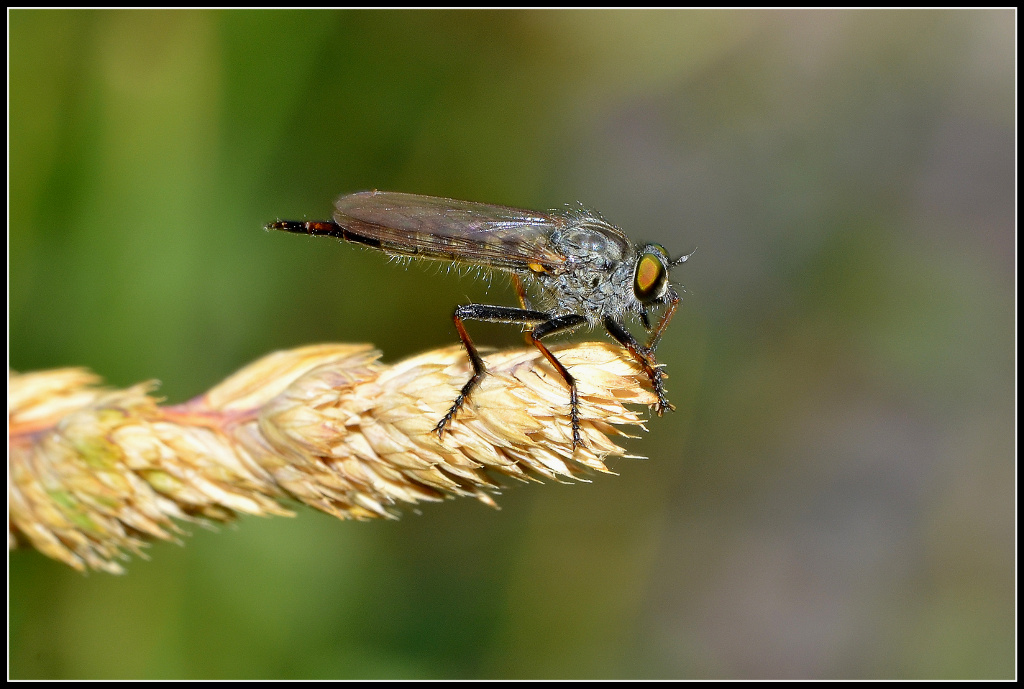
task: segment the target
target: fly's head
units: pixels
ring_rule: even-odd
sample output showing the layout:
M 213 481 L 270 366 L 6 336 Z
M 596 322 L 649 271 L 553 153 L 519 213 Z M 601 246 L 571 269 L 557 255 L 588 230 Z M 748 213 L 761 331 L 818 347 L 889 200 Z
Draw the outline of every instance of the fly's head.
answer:
M 649 243 L 641 248 L 637 255 L 633 268 L 632 288 L 641 320 L 647 330 L 652 330 L 648 314 L 651 309 L 659 305 L 673 306 L 681 300 L 671 283 L 670 269 L 685 262 L 691 254 L 684 255 L 678 259 L 671 259 L 666 249 L 659 244 Z

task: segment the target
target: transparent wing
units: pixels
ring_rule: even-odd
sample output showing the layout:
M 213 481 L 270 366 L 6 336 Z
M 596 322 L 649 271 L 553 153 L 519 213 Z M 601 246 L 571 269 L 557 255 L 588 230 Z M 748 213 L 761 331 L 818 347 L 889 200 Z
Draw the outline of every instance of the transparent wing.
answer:
M 502 206 L 394 192 L 366 191 L 340 197 L 335 203 L 334 221 L 358 241 L 373 245 L 391 253 L 482 264 L 509 269 L 522 269 L 534 264 L 549 269 L 562 265 L 567 259 L 550 245 L 551 232 L 566 226 L 567 220 L 560 216 Z

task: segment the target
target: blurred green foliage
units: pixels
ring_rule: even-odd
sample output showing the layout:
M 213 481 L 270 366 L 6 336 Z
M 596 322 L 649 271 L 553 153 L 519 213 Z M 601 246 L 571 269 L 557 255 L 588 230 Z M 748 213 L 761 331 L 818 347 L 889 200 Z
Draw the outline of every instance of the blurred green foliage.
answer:
M 30 551 L 9 555 L 9 671 L 11 678 L 1012 677 L 1015 672 L 1015 11 L 801 12 L 575 11 L 195 12 L 13 10 L 9 16 L 9 363 L 16 371 L 86 365 L 117 386 L 157 377 L 169 402 L 184 401 L 267 351 L 321 341 L 374 342 L 390 360 L 456 341 L 449 313 L 467 299 L 515 303 L 506 279 L 458 279 L 432 266 L 395 266 L 371 251 L 261 230 L 273 218 L 327 218 L 337 194 L 377 187 L 539 209 L 582 200 L 641 240 L 660 241 L 675 254 L 698 250 L 675 275 L 687 293 L 661 349 L 677 413 L 650 422 L 650 435 L 630 445 L 651 462 L 619 461 L 621 475 L 578 486 L 516 486 L 500 498 L 501 513 L 467 500 L 429 507 L 396 523 L 342 523 L 304 509 L 296 520 L 247 520 L 220 533 L 197 532 L 180 547 L 159 543 L 123 577 L 81 576 Z M 480 326 L 477 339 L 497 346 L 520 345 L 517 333 Z

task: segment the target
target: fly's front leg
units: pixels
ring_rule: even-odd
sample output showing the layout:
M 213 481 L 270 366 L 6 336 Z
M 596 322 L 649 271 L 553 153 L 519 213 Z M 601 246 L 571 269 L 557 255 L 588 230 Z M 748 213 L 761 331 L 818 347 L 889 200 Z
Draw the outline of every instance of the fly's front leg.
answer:
M 651 355 L 655 350 L 668 324 L 678 307 L 681 300 L 671 287 L 668 296 L 668 306 L 659 321 L 657 328 L 651 334 L 647 343 L 644 348 L 646 354 Z M 650 330 L 650 325 L 645 311 L 643 318 L 648 330 Z
M 565 367 L 540 340 L 544 337 L 560 332 L 565 332 L 576 328 L 586 323 L 586 319 L 582 316 L 574 314 L 556 317 L 539 324 L 528 334 L 532 342 L 548 360 L 560 374 L 570 389 L 570 411 L 573 451 L 581 443 L 578 392 L 575 380 Z
M 654 409 L 660 417 L 666 410 L 674 410 L 673 406 L 668 402 L 664 388 L 662 372 L 653 355 L 653 347 L 647 347 L 641 346 L 626 328 L 610 317 L 605 317 L 604 325 L 611 336 L 625 348 L 626 348 L 648 377 L 658 398 L 658 402 Z M 659 330 L 652 339 L 655 346 L 663 326 L 659 325 Z M 663 316 L 662 320 L 663 324 L 665 320 Z
M 644 350 L 648 354 L 653 354 L 658 342 L 662 341 L 662 337 L 665 333 L 665 329 L 669 327 L 669 322 L 679 306 L 680 299 L 675 290 L 671 290 L 669 297 L 669 306 L 665 311 L 657 322 L 657 328 L 651 333 Z
M 474 372 L 468 382 L 464 385 L 452 406 L 434 429 L 440 437 L 451 422 L 471 392 L 486 373 L 484 363 L 464 326 L 464 320 L 476 320 L 490 322 L 516 324 L 514 323 L 531 324 L 544 323 L 550 321 L 550 315 L 546 313 L 509 307 L 471 304 L 457 307 L 453 315 L 453 320 L 461 340 L 471 361 Z

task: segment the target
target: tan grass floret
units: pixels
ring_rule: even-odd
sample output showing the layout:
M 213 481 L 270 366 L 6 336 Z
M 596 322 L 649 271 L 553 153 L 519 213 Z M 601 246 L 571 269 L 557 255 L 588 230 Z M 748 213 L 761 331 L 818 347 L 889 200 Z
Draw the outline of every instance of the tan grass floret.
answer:
M 643 426 L 641 418 L 625 405 L 653 405 L 658 398 L 643 385 L 647 377 L 611 343 L 585 343 L 558 349 L 558 355 L 579 383 L 582 445 L 573 451 L 566 385 L 535 349 L 502 351 L 485 357 L 489 373 L 441 439 L 433 430 L 469 376 L 469 364 L 461 346 L 432 351 L 390 366 L 379 363 L 379 352 L 367 345 L 319 345 L 271 354 L 242 369 L 204 395 L 182 405 L 160 407 L 152 396 L 153 382 L 115 391 L 99 387 L 100 378 L 82 368 L 9 375 L 9 547 L 22 541 L 79 570 L 90 568 L 121 574 L 128 551 L 139 554 L 148 539 L 175 540 L 181 532 L 175 521 L 227 521 L 236 514 L 291 515 L 279 500 L 290 497 L 343 519 L 396 518 L 399 505 L 471 495 L 491 506 L 502 475 L 519 479 L 584 480 L 588 472 L 609 472 L 604 459 L 625 453 L 608 436 L 625 434 L 615 426 Z

